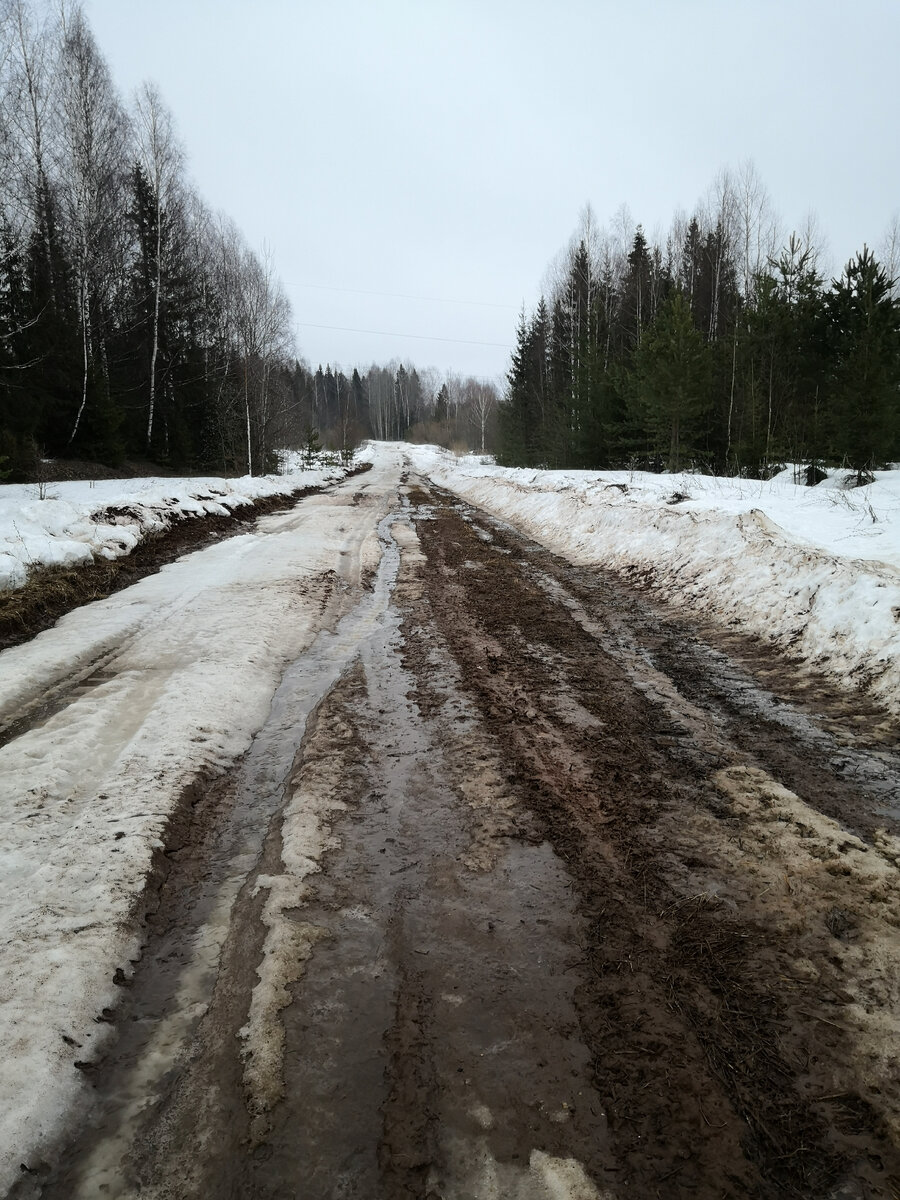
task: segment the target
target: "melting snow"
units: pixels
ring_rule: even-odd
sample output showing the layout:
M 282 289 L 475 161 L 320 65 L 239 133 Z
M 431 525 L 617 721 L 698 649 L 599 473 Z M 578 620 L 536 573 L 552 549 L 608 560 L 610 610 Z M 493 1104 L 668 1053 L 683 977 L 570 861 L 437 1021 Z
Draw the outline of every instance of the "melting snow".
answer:
M 209 514 L 226 515 L 257 500 L 339 480 L 346 472 L 343 467 L 321 465 L 305 468 L 299 455 L 284 451 L 281 475 L 237 478 L 144 478 L 0 486 L 0 589 L 22 586 L 30 567 L 40 565 L 68 566 L 92 561 L 94 557 L 114 558 L 129 553 L 144 535 L 166 529 L 176 520 Z
M 375 524 L 394 496 L 403 461 L 576 562 L 640 570 L 667 596 L 779 643 L 841 677 L 865 679 L 884 703 L 900 710 L 900 470 L 881 474 L 870 487 L 846 492 L 835 477 L 813 489 L 798 487 L 788 472 L 767 483 L 634 473 L 504 470 L 473 457 L 460 459 L 432 447 L 377 445 L 366 450 L 376 469 L 366 478 L 380 509 L 352 505 L 346 488 L 316 498 L 287 516 L 266 518 L 258 532 L 223 541 L 110 598 L 70 614 L 35 640 L 0 654 L 0 723 L 37 711 L 62 688 L 68 704 L 0 751 L 0 955 L 0 1028 L 6 1053 L 0 1066 L 0 1188 L 11 1185 L 23 1163 L 60 1128 L 85 1085 L 73 1061 L 93 1059 L 108 1027 L 93 1019 L 115 1001 L 114 968 L 128 972 L 138 949 L 134 909 L 180 792 L 198 775 L 225 770 L 244 752 L 263 723 L 285 667 L 310 646 L 321 624 L 322 584 L 343 561 L 372 566 L 379 556 Z M 77 562 L 98 554 L 125 554 L 142 535 L 185 513 L 217 512 L 342 475 L 340 467 L 299 473 L 289 461 L 290 474 L 276 479 L 136 480 L 51 485 L 45 500 L 32 488 L 0 487 L 0 586 L 20 583 L 30 563 Z M 546 1195 L 588 1196 L 578 1165 L 536 1154 L 528 1168 Z
M 411 447 L 407 451 L 418 471 L 517 527 L 570 561 L 641 572 L 664 596 L 780 645 L 843 682 L 864 684 L 885 706 L 900 712 L 900 470 L 877 473 L 874 484 L 851 491 L 842 486 L 847 473 L 837 471 L 814 489 L 796 484 L 791 468 L 767 482 L 686 474 L 656 475 L 644 472 L 596 472 L 505 469 L 473 456 L 460 458 L 434 447 Z

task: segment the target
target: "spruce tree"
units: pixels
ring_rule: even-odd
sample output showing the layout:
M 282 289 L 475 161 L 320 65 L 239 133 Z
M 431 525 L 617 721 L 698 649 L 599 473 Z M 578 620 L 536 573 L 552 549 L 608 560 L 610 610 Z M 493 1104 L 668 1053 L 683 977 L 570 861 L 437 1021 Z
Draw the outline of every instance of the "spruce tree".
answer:
M 520 313 L 516 336 L 516 345 L 512 352 L 510 366 L 507 376 L 507 390 L 498 412 L 498 462 L 508 466 L 521 466 L 527 464 L 529 405 L 528 401 L 529 381 L 530 333 L 524 309 Z
M 887 273 L 865 246 L 856 258 L 849 261 L 841 277 L 833 282 L 828 304 L 832 343 L 832 401 L 839 442 L 845 447 L 849 464 L 856 473 L 858 485 L 867 482 L 876 466 L 892 457 L 900 448 L 900 392 L 897 385 L 900 374 L 900 301 L 893 299 Z
M 641 345 L 635 356 L 636 390 L 635 395 L 640 415 L 651 434 L 657 451 L 667 454 L 669 471 L 679 470 L 688 451 L 692 449 L 700 420 L 707 413 L 709 401 L 710 357 L 705 340 L 694 324 L 688 300 L 679 289 L 663 304 L 653 325 L 645 331 Z

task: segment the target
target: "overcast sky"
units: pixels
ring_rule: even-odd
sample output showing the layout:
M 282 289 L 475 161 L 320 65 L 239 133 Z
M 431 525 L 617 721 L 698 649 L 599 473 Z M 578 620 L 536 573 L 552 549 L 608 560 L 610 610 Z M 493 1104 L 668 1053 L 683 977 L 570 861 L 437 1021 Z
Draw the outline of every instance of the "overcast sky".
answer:
M 509 0 L 86 0 L 86 11 L 124 97 L 147 77 L 158 82 L 186 144 L 192 176 L 208 205 L 231 214 L 256 250 L 268 245 L 294 306 L 300 354 L 310 362 L 353 366 L 398 359 L 492 378 L 505 372 L 520 305 L 533 306 L 548 262 L 568 240 L 587 201 L 603 223 L 625 202 L 647 231 L 666 230 L 676 208 L 693 209 L 720 169 L 752 159 L 789 231 L 814 210 L 828 241 L 835 270 L 865 241 L 877 247 L 900 202 L 898 66 L 900 0 L 559 0 L 554 4 Z

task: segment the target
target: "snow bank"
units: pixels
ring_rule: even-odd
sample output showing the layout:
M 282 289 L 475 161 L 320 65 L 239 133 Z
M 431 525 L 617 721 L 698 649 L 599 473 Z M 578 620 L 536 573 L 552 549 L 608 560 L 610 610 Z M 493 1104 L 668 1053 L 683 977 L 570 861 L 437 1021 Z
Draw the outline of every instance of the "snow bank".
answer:
M 416 468 L 447 488 L 518 527 L 550 549 L 580 564 L 600 564 L 642 575 L 650 585 L 675 602 L 682 603 L 773 642 L 848 685 L 865 688 L 893 711 L 900 711 L 900 471 L 880 472 L 871 486 L 847 491 L 839 471 L 814 489 L 795 484 L 791 469 L 767 482 L 633 472 L 558 472 L 501 468 L 473 456 L 458 458 L 435 447 L 412 447 L 407 451 Z
M 326 465 L 303 466 L 300 454 L 283 452 L 282 475 L 230 479 L 214 478 L 152 478 L 67 482 L 39 485 L 5 485 L 0 488 L 0 590 L 24 585 L 29 568 L 40 565 L 69 566 L 92 561 L 96 557 L 114 558 L 130 553 L 145 535 L 164 530 L 177 520 L 209 514 L 226 515 L 258 500 L 341 479 L 346 473 L 345 467 Z

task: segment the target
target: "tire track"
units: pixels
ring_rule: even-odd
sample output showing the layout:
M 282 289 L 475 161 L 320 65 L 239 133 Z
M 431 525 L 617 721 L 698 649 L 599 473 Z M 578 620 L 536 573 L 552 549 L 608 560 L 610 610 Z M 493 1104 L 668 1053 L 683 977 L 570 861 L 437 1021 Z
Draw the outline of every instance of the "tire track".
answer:
M 598 605 L 590 632 L 534 578 L 535 569 L 571 582 L 572 571 L 510 531 L 440 494 L 419 493 L 428 608 L 486 725 L 511 757 L 520 794 L 576 877 L 590 934 L 584 948 L 588 970 L 580 987 L 582 1028 L 594 1052 L 597 1087 L 609 1108 L 613 1144 L 637 1193 L 668 1197 L 890 1195 L 900 1171 L 896 1142 L 898 1098 L 886 1027 L 897 999 L 896 943 L 896 843 L 874 833 L 871 849 L 815 809 L 820 762 L 807 778 L 811 809 L 729 737 L 728 723 L 707 715 L 705 740 L 655 698 L 662 656 L 649 658 L 643 688 L 635 689 L 640 657 L 623 670 L 617 615 Z M 865 803 L 846 782 L 832 776 L 829 809 L 857 818 Z M 633 594 L 618 595 L 611 581 L 602 585 L 615 607 L 628 608 L 633 633 L 644 625 L 654 646 L 653 620 L 644 617 Z M 563 716 L 574 700 L 594 724 Z M 843 945 L 835 932 L 848 914 L 854 930 Z M 683 704 L 703 724 L 704 711 L 689 697 Z

